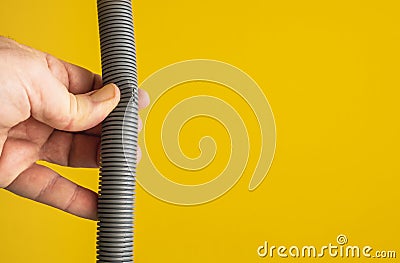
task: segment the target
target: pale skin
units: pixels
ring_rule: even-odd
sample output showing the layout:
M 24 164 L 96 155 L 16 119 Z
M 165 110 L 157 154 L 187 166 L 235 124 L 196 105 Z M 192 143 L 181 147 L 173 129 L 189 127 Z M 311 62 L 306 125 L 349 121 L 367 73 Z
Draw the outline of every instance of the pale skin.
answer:
M 84 218 L 97 220 L 97 193 L 76 184 L 63 177 L 49 168 L 36 163 L 39 159 L 64 166 L 77 167 L 99 167 L 99 149 L 101 122 L 116 106 L 120 98 L 119 88 L 115 85 L 110 84 L 103 87 L 101 77 L 87 70 L 60 60 L 48 54 L 20 44 L 12 40 L 0 36 L 0 188 L 4 188 L 16 194 L 54 207 Z M 148 93 L 139 89 L 139 109 L 146 107 L 149 103 Z M 140 160 L 141 155 L 140 150 L 136 159 Z

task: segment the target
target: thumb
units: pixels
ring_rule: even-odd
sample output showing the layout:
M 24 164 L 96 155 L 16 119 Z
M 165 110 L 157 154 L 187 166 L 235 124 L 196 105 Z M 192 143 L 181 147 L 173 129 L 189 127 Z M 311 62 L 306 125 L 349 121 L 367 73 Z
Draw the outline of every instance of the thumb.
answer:
M 3 128 L 4 129 L 0 129 L 0 156 L 1 158 L 3 148 L 6 140 L 7 138 L 7 136 L 8 130 Z
M 41 101 L 40 105 L 32 105 L 32 116 L 36 119 L 56 129 L 70 131 L 79 131 L 88 129 L 98 124 L 116 107 L 120 98 L 120 93 L 118 87 L 114 84 L 109 84 L 100 89 L 83 94 L 74 95 L 74 94 L 68 92 L 64 85 L 61 89 L 60 86 L 56 87 L 50 91 L 47 91 L 46 94 L 41 94 Z

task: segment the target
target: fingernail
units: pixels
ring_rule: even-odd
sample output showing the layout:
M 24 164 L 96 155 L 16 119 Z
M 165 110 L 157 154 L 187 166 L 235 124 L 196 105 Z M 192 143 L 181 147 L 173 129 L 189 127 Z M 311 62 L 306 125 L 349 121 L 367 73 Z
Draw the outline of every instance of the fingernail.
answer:
M 101 102 L 109 100 L 115 97 L 115 85 L 113 84 L 107 84 L 107 85 L 95 92 L 90 95 L 93 101 L 96 102 Z

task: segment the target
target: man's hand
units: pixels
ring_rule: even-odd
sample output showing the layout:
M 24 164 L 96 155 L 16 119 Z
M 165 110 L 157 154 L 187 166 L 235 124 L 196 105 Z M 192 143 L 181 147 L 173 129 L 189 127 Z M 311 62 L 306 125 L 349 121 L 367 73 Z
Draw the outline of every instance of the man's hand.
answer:
M 19 44 L 7 38 L 0 37 L 0 188 L 5 188 L 16 194 L 47 204 L 78 216 L 95 220 L 97 216 L 97 194 L 73 183 L 47 167 L 37 164 L 36 161 L 43 160 L 66 166 L 77 167 L 98 167 L 99 163 L 100 123 L 113 109 L 118 103 L 120 96 L 119 90 L 113 83 L 102 87 L 101 77 L 82 68 L 57 59 L 50 55 Z M 146 92 L 139 90 L 139 109 L 148 106 L 149 98 Z M 140 150 L 136 159 L 140 160 Z

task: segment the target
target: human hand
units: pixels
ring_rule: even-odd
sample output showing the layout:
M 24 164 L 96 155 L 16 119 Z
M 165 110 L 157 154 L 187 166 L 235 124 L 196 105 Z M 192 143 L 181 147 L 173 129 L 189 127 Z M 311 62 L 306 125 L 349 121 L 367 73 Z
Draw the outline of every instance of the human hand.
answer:
M 60 60 L 50 55 L 20 44 L 14 41 L 0 36 L 0 188 L 4 188 L 16 194 L 60 209 L 78 216 L 95 220 L 97 216 L 97 193 L 82 187 L 68 180 L 49 168 L 36 163 L 39 159 L 65 166 L 78 167 L 99 167 L 99 150 L 101 126 L 101 122 L 113 109 L 117 104 L 120 98 L 119 90 L 113 83 L 102 87 L 101 77 L 87 70 Z M 139 109 L 146 107 L 149 103 L 148 93 L 139 89 Z M 141 156 L 139 148 L 137 159 Z M 139 132 L 141 128 L 141 121 L 139 121 Z

